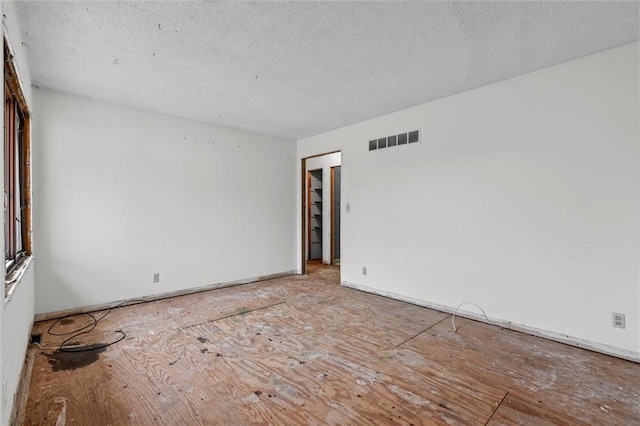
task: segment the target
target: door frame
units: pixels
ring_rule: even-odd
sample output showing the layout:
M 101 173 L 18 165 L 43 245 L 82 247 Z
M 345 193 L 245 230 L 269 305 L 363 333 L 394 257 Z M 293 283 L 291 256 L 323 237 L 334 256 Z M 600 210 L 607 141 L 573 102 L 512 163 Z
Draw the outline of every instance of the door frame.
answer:
M 301 274 L 306 274 L 307 272 L 307 245 L 306 231 L 308 226 L 307 217 L 307 188 L 308 184 L 306 180 L 307 176 L 306 171 L 306 161 L 309 159 L 319 157 L 330 154 L 341 153 L 341 150 L 335 150 L 329 152 L 308 156 L 301 159 L 301 171 L 300 175 L 301 181 L 300 187 L 301 195 L 301 226 L 300 231 L 301 245 L 301 249 L 299 254 L 301 259 Z
M 329 264 L 332 265 L 334 264 L 334 203 L 334 175 L 335 169 L 334 171 L 334 167 L 330 167 L 330 214 L 330 255 Z
M 341 243 L 341 228 L 342 219 L 340 216 L 337 233 L 335 229 L 336 225 L 335 220 L 336 215 L 335 206 L 335 169 L 339 167 L 341 171 L 342 164 L 342 160 L 340 165 L 330 167 L 330 201 L 331 205 L 330 210 L 330 242 L 331 246 L 330 253 L 330 265 L 335 265 L 336 258 L 335 253 L 336 244 L 335 243 L 335 238 L 336 232 L 340 237 L 339 246 Z M 340 181 L 340 186 L 338 190 L 341 196 L 342 186 L 342 178 Z M 338 213 L 341 214 L 340 207 L 338 209 Z M 340 204 L 342 201 L 340 196 L 340 198 Z

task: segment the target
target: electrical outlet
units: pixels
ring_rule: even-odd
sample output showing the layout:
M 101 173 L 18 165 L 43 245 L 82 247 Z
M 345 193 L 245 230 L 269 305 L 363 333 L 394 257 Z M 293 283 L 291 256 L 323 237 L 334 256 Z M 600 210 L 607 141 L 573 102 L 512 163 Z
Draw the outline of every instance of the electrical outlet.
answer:
M 153 283 L 158 283 L 160 280 L 160 274 L 158 273 L 154 273 L 153 276 Z
M 614 313 L 616 312 L 612 313 L 612 326 L 616 328 L 626 329 L 625 328 L 625 315 L 620 313 Z
M 367 268 L 368 267 L 364 266 L 362 268 L 362 275 L 367 276 Z
M 346 212 L 350 212 L 350 203 L 346 203 Z

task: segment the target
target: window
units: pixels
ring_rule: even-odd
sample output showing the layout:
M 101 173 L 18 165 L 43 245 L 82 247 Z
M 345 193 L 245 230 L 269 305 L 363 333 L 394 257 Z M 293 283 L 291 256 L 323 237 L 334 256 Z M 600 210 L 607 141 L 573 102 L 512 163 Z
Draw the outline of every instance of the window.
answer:
M 5 281 L 5 291 L 16 280 L 21 268 L 31 253 L 30 188 L 30 169 L 29 165 L 30 149 L 30 122 L 27 106 L 22 92 L 11 52 L 5 38 L 4 43 L 4 91 L 5 95 L 4 114 L 4 233 L 6 276 Z

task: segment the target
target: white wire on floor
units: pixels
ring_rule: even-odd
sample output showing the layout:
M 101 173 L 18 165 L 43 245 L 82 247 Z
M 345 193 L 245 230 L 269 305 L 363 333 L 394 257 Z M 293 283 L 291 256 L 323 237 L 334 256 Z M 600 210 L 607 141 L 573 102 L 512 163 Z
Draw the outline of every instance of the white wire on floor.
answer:
M 482 307 L 472 302 L 461 302 L 456 308 L 452 316 L 452 324 L 454 333 L 458 332 L 457 331 L 457 328 L 455 324 L 455 317 L 460 307 L 466 304 L 470 304 L 480 309 L 481 310 L 484 317 L 487 321 L 489 323 L 493 325 L 497 325 L 489 319 Z

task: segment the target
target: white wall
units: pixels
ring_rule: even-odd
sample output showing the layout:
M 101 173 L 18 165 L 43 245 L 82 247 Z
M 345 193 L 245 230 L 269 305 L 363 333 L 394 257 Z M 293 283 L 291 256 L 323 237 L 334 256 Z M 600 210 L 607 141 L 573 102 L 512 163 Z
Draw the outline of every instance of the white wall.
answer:
M 410 300 L 452 308 L 465 300 L 483 305 L 490 317 L 586 342 L 600 349 L 638 358 L 640 353 L 639 218 L 639 103 L 638 42 L 299 141 L 297 158 L 342 149 L 343 197 L 342 282 Z M 369 152 L 367 140 L 420 127 L 422 143 Z M 611 313 L 626 313 L 626 330 L 611 328 Z M 362 266 L 368 266 L 368 276 L 361 275 Z M 350 202 L 350 214 L 343 209 Z
M 331 168 L 337 166 L 341 166 L 341 153 L 337 152 L 336 153 L 328 154 L 317 157 L 311 158 L 306 161 L 306 171 L 322 169 L 322 197 L 323 201 L 322 206 L 322 262 L 326 264 L 331 264 L 331 185 Z M 307 240 L 307 252 L 309 246 Z
M 295 160 L 295 142 L 140 110 L 102 101 L 46 90 L 34 90 L 34 133 L 38 142 L 34 150 L 35 212 L 35 231 L 38 236 L 38 261 L 36 265 L 36 313 L 42 313 L 176 291 L 278 273 L 295 271 L 295 174 L 290 166 Z M 153 272 L 160 272 L 160 283 L 152 283 Z
M 34 266 L 32 262 L 19 281 L 14 285 L 10 297 L 5 300 L 0 318 L 0 352 L 2 356 L 2 364 L 0 368 L 3 385 L 0 389 L 2 404 L 1 420 L 3 425 L 9 424 L 12 406 L 19 383 L 34 316 Z M 14 60 L 24 95 L 28 105 L 32 107 L 31 92 L 31 79 L 26 60 L 26 53 L 22 44 L 21 32 L 13 2 L 2 2 L 3 22 L 4 26 L 3 31 L 8 41 L 14 54 Z M 34 254 L 37 250 L 37 240 L 34 236 Z M 4 153 L 0 152 L 0 164 L 4 164 L 2 157 Z M 2 262 L 2 275 L 5 275 L 4 262 Z M 4 237 L 0 245 L 4 246 Z
M 20 382 L 34 318 L 34 263 L 31 261 L 20 282 L 14 286 L 15 291 L 9 300 L 4 305 L 4 326 L 2 334 L 3 358 L 3 380 L 7 381 L 2 417 L 4 425 L 9 424 L 9 420 Z

